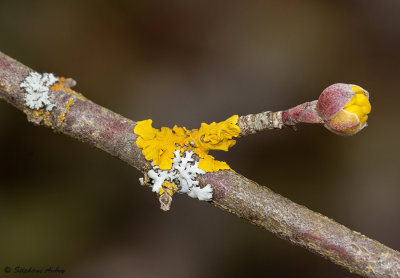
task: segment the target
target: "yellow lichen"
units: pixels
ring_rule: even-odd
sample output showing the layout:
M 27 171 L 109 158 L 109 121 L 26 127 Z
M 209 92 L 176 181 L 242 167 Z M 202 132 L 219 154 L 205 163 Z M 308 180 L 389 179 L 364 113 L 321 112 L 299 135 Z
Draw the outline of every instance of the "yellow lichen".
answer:
M 201 158 L 199 162 L 199 168 L 207 172 L 213 172 L 224 169 L 231 169 L 227 163 L 215 160 L 212 156 L 207 153 L 211 150 L 219 150 L 228 151 L 228 149 L 236 144 L 236 140 L 232 139 L 240 134 L 240 129 L 237 125 L 238 117 L 239 116 L 235 115 L 224 121 L 219 123 L 214 122 L 209 125 L 202 122 L 200 130 L 192 130 L 191 135 L 191 140 L 196 147 L 192 150 Z
M 44 112 L 44 109 L 39 109 L 41 110 L 33 110 L 32 115 L 33 113 L 33 118 L 38 119 L 39 119 L 39 123 L 44 122 L 45 125 L 51 127 L 52 125 L 52 123 L 50 121 L 50 112 L 48 111 Z
M 187 136 L 186 131 L 181 128 L 174 126 L 172 130 L 166 127 L 162 127 L 161 130 L 156 129 L 152 127 L 152 120 L 146 120 L 137 123 L 135 127 L 134 132 L 139 136 L 136 142 L 138 147 L 142 149 L 143 154 L 147 160 L 153 160 L 154 164 L 159 166 L 163 170 L 170 169 L 172 166 L 172 160 L 174 156 L 173 152 L 176 148 L 176 144 L 177 144 L 183 147 Z
M 178 191 L 178 188 L 176 184 L 168 181 L 164 181 L 161 188 L 159 190 L 159 195 L 161 195 L 165 192 L 172 197 L 174 193 Z
M 66 115 L 68 112 L 70 108 L 73 104 L 73 98 L 70 98 L 66 104 L 66 109 L 63 111 L 64 112 L 60 114 L 58 118 L 59 118 L 60 124 L 62 124 L 64 122 Z
M 83 95 L 71 89 L 67 83 L 69 81 L 64 77 L 60 77 L 57 83 L 50 87 L 51 91 L 63 91 L 63 90 L 68 93 L 72 94 L 79 99 L 85 99 Z
M 43 114 L 43 109 L 39 109 L 41 110 L 33 110 L 33 114 L 34 118 L 38 118 L 39 117 Z
M 143 154 L 147 160 L 153 160 L 154 164 L 159 166 L 163 170 L 171 169 L 175 150 L 180 149 L 181 151 L 192 150 L 200 157 L 199 168 L 207 172 L 215 172 L 224 169 L 230 169 L 229 165 L 224 162 L 215 160 L 212 156 L 207 153 L 212 150 L 220 150 L 227 151 L 230 147 L 234 146 L 236 142 L 234 138 L 240 134 L 240 129 L 237 124 L 238 116 L 236 114 L 223 122 L 207 124 L 202 123 L 200 129 L 188 130 L 184 127 L 179 127 L 175 126 L 171 129 L 163 126 L 160 130 L 152 127 L 152 120 L 147 120 L 138 122 L 134 129 L 134 133 L 139 136 L 136 142 L 138 147 L 142 149 Z

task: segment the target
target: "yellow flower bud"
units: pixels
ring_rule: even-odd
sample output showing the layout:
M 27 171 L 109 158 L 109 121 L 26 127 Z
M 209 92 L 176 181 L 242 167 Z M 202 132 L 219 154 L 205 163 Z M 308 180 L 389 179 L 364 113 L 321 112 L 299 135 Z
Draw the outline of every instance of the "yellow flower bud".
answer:
M 342 135 L 352 135 L 356 133 L 365 127 L 368 115 L 371 111 L 371 105 L 370 105 L 368 92 L 356 85 L 348 85 L 351 89 L 352 97 L 343 108 L 339 111 L 333 116 L 327 120 L 325 124 L 327 128 L 336 133 Z
M 371 111 L 371 106 L 368 98 L 368 94 L 360 87 L 355 85 L 351 85 L 352 88 L 355 93 L 354 97 L 353 97 L 350 101 L 344 108 L 346 111 L 357 114 L 357 115 L 360 120 L 361 126 L 364 126 L 368 118 L 368 115 Z

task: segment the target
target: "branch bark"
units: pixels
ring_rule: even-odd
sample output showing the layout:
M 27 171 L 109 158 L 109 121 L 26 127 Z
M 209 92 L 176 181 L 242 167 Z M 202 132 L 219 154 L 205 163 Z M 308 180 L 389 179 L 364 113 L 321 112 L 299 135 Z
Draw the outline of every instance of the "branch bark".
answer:
M 365 277 L 400 277 L 400 253 L 357 232 L 353 231 L 321 214 L 314 212 L 283 197 L 233 171 L 220 171 L 215 173 L 207 173 L 199 178 L 201 186 L 209 184 L 213 187 L 214 191 L 212 203 L 219 208 L 232 213 L 294 244 L 305 248 L 355 273 Z M 51 96 L 55 107 L 46 120 L 34 114 L 32 110 L 25 106 L 24 92 L 19 85 L 32 70 L 26 66 L 0 52 L 0 97 L 26 114 L 30 122 L 50 127 L 56 132 L 65 134 L 103 150 L 136 168 L 144 173 L 147 162 L 136 144 L 137 135 L 133 131 L 135 122 L 96 104 L 66 86 L 58 89 Z M 273 121 L 264 122 L 268 126 L 260 126 L 259 129 L 272 128 L 278 128 Z M 241 117 L 243 126 L 247 124 L 252 115 Z M 271 112 L 260 116 L 269 118 L 276 115 Z M 242 136 L 253 132 L 244 131 Z

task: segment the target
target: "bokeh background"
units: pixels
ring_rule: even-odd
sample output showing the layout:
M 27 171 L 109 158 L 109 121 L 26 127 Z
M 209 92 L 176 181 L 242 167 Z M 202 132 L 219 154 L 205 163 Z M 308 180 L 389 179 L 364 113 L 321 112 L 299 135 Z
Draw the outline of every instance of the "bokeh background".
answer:
M 368 128 L 353 137 L 339 137 L 319 126 L 301 125 L 296 132 L 290 129 L 271 131 L 241 139 L 229 153 L 213 153 L 218 159 L 228 161 L 233 169 L 285 196 L 395 249 L 400 250 L 400 168 L 399 91 L 400 1 L 396 0 L 214 1 L 207 0 L 133 1 L 124 0 L 102 1 L 0 1 L 0 50 L 40 72 L 52 72 L 60 76 L 73 77 L 78 83 L 76 89 L 95 102 L 134 120 L 153 119 L 156 127 L 179 125 L 197 129 L 201 122 L 221 121 L 234 114 L 244 115 L 269 110 L 280 110 L 317 98 L 323 89 L 334 82 L 356 83 L 370 92 L 373 109 Z M 356 277 L 339 267 L 213 206 L 181 195 L 175 198 L 170 213 L 161 212 L 156 196 L 148 189 L 139 186 L 139 172 L 107 154 L 67 137 L 28 123 L 24 114 L 4 102 L 0 103 L 0 276 L 5 267 L 61 268 L 66 270 L 65 277 Z

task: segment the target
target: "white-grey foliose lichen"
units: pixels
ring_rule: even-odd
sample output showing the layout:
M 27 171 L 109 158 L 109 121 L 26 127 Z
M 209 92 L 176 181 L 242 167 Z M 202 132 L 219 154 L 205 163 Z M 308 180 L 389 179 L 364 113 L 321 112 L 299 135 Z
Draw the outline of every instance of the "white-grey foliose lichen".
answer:
M 41 74 L 37 72 L 31 72 L 24 80 L 24 81 L 20 83 L 20 87 L 24 89 L 26 94 L 25 95 L 25 103 L 29 108 L 37 110 L 44 108 L 48 111 L 51 111 L 55 105 L 51 103 L 49 95 L 50 90 L 50 86 L 57 82 L 58 78 L 51 73 L 47 73 Z
M 175 156 L 171 170 L 162 170 L 157 166 L 152 163 L 153 168 L 148 171 L 148 177 L 150 178 L 152 186 L 152 191 L 158 193 L 164 181 L 174 182 L 178 187 L 178 192 L 187 194 L 193 198 L 197 198 L 200 200 L 208 201 L 212 200 L 213 190 L 209 184 L 202 188 L 198 187 L 199 181 L 197 180 L 197 176 L 207 173 L 198 167 L 198 161 L 195 161 L 192 157 L 194 151 L 185 151 L 181 157 L 179 149 L 174 152 Z

